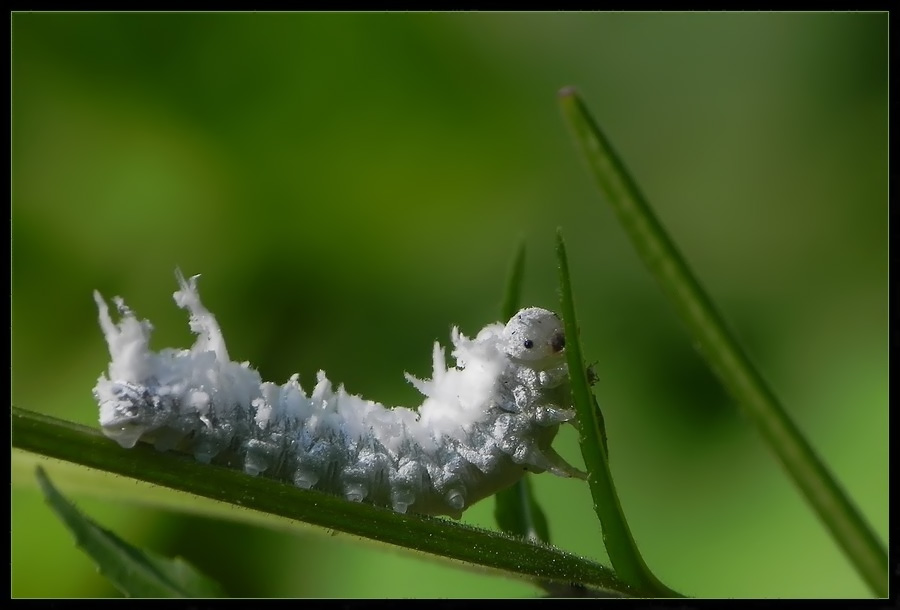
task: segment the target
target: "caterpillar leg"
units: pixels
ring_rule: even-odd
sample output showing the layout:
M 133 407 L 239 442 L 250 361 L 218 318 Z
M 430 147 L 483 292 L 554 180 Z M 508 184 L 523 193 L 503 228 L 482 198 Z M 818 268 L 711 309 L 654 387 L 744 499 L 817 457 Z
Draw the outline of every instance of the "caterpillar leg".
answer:
M 570 464 L 551 447 L 543 450 L 543 456 L 551 466 L 545 469 L 558 476 L 570 478 L 575 478 L 587 481 L 588 473 L 575 467 Z

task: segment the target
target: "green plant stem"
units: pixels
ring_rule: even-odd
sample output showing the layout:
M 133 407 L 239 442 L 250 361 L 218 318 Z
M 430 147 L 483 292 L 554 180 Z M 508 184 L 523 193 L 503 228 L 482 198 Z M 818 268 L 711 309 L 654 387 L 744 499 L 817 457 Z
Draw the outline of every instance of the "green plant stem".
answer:
M 504 322 L 510 319 L 516 314 L 520 307 L 521 297 L 521 288 L 524 275 L 525 254 L 526 253 L 524 241 L 519 244 L 516 250 L 509 272 L 504 294 L 504 299 L 501 308 L 501 318 Z
M 238 470 L 213 464 L 200 464 L 188 456 L 172 452 L 162 453 L 142 443 L 126 451 L 93 429 L 21 409 L 12 406 L 12 446 L 16 448 L 137 479 L 266 513 L 360 536 L 414 550 L 498 570 L 506 574 L 553 581 L 563 584 L 574 582 L 625 596 L 634 596 L 639 592 L 623 582 L 607 567 L 569 554 L 547 545 L 541 545 L 438 518 L 398 514 L 388 509 L 348 501 L 328 494 L 302 489 L 265 477 L 251 477 Z
M 633 179 L 573 88 L 566 88 L 559 93 L 562 111 L 599 187 L 612 205 L 618 218 L 644 262 L 674 304 L 711 367 L 757 427 L 806 498 L 875 595 L 886 597 L 888 593 L 888 557 L 885 549 L 865 520 L 795 425 L 727 328 L 722 318 L 656 217 Z
M 603 424 L 590 391 L 580 342 L 567 257 L 562 231 L 557 234 L 557 253 L 559 265 L 561 308 L 566 337 L 566 354 L 573 400 L 576 409 L 581 440 L 580 444 L 584 461 L 589 473 L 588 480 L 594 504 L 594 509 L 601 523 L 604 543 L 616 574 L 626 582 L 638 589 L 660 597 L 681 597 L 656 578 L 644 561 L 630 530 L 615 488 L 608 462 L 604 439 L 606 435 Z
M 526 474 L 510 487 L 495 494 L 495 519 L 501 531 L 537 542 L 550 543 L 549 529 L 546 517 L 534 496 Z M 501 320 L 506 321 L 512 318 L 520 307 L 522 282 L 524 274 L 525 252 L 525 245 L 523 240 L 517 248 L 509 272 L 501 312 Z

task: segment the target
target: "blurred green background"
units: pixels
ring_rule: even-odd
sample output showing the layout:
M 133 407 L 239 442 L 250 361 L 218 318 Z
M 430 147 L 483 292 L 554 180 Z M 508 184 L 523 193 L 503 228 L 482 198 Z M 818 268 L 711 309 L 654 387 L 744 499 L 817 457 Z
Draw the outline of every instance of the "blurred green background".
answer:
M 791 413 L 886 543 L 888 527 L 888 17 L 882 14 L 48 14 L 12 14 L 11 398 L 14 405 L 95 426 L 91 388 L 108 361 L 90 291 L 120 296 L 155 325 L 154 347 L 189 345 L 186 317 L 172 303 L 175 267 L 203 275 L 200 292 L 223 326 L 233 359 L 251 361 L 266 379 L 282 382 L 295 371 L 309 390 L 319 367 L 351 391 L 390 404 L 419 404 L 401 373 L 428 374 L 432 341 L 447 342 L 452 323 L 470 334 L 497 318 L 508 266 L 520 238 L 528 244 L 524 303 L 557 309 L 554 231 L 565 229 L 585 351 L 600 377 L 595 389 L 606 416 L 613 472 L 634 534 L 650 566 L 672 588 L 695 596 L 861 596 L 869 593 L 755 432 L 712 377 L 593 185 L 560 117 L 554 95 L 563 85 L 577 86 L 709 291 Z M 134 544 L 186 557 L 237 596 L 528 596 L 539 592 L 527 583 L 472 571 L 308 527 L 277 531 L 242 523 L 236 508 L 219 520 L 168 512 L 142 502 L 146 486 L 128 482 L 113 500 L 51 463 L 47 472 L 87 513 Z M 13 596 L 117 596 L 42 502 L 30 467 L 13 468 L 11 571 Z M 558 547 L 607 562 L 586 484 L 542 474 L 532 479 Z M 493 499 L 469 509 L 463 521 L 493 529 Z M 573 430 L 567 428 L 556 445 L 572 462 L 581 462 Z

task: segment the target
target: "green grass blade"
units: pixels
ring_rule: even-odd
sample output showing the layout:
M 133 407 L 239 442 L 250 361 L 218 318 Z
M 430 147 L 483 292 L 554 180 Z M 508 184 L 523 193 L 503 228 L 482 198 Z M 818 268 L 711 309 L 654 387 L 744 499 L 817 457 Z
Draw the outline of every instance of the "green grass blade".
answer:
M 505 290 L 503 302 L 501 309 L 501 320 L 505 322 L 510 319 L 521 308 L 521 287 L 523 282 L 526 248 L 523 240 L 517 248 L 510 269 Z
M 495 519 L 501 530 L 507 533 L 534 541 L 549 543 L 549 530 L 546 517 L 533 495 L 527 474 L 512 486 L 495 494 Z M 508 320 L 520 309 L 521 295 L 521 287 L 524 275 L 525 245 L 523 240 L 518 246 L 510 269 L 501 311 L 501 320 Z
M 200 464 L 189 456 L 172 452 L 162 453 L 143 443 L 131 449 L 123 449 L 96 430 L 12 406 L 12 447 L 19 449 L 140 480 L 285 518 L 352 534 L 414 550 L 497 570 L 507 575 L 579 584 L 626 596 L 634 596 L 637 592 L 618 578 L 609 568 L 551 547 L 438 518 L 398 514 L 388 509 L 348 501 L 328 494 L 302 489 L 263 477 L 251 477 L 238 470 L 212 464 Z
M 220 586 L 180 558 L 169 559 L 145 550 L 141 550 L 126 543 L 113 533 L 99 526 L 85 516 L 54 487 L 41 467 L 37 467 L 35 475 L 49 505 L 75 537 L 78 545 L 93 559 L 101 573 L 105 576 L 126 596 L 145 598 L 223 597 L 224 593 Z
M 580 446 L 588 473 L 588 481 L 593 499 L 595 511 L 600 521 L 605 545 L 614 569 L 619 577 L 636 588 L 651 595 L 661 597 L 680 596 L 660 582 L 650 570 L 642 558 L 632 535 L 616 492 L 608 462 L 603 422 L 590 390 L 580 342 L 565 244 L 560 230 L 557 236 L 557 252 L 559 267 L 561 310 L 566 336 L 566 355 L 570 378 L 572 396 L 576 411 L 580 437 Z
M 546 517 L 533 495 L 527 473 L 523 478 L 510 487 L 499 492 L 495 496 L 495 509 L 494 513 L 496 521 L 501 530 L 509 534 L 536 542 L 549 543 L 549 529 Z
M 632 178 L 574 89 L 566 88 L 560 92 L 561 109 L 599 187 L 613 207 L 618 218 L 644 262 L 675 306 L 710 366 L 756 426 L 858 572 L 877 596 L 888 596 L 888 558 L 884 546 L 790 418 L 726 326 L 722 318 L 658 220 Z

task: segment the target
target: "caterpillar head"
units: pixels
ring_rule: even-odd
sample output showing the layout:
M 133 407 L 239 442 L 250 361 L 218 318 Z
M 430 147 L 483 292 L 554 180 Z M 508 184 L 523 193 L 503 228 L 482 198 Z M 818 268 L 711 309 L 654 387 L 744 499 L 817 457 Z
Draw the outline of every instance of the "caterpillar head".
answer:
M 554 313 L 545 309 L 532 307 L 521 310 L 509 320 L 502 333 L 502 349 L 513 359 L 524 362 L 539 362 L 560 356 L 565 348 L 565 334 L 561 319 Z

